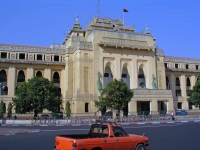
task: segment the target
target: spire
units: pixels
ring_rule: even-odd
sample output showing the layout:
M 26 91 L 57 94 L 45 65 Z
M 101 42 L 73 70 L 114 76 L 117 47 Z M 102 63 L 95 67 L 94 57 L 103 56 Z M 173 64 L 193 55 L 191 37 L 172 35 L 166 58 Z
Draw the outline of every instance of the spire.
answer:
M 76 20 L 74 26 L 73 24 L 72 30 L 82 30 L 82 26 L 81 28 L 79 21 L 78 20 L 78 15 L 76 15 Z
M 146 26 L 146 34 L 151 34 L 149 30 L 149 28 L 147 24 Z

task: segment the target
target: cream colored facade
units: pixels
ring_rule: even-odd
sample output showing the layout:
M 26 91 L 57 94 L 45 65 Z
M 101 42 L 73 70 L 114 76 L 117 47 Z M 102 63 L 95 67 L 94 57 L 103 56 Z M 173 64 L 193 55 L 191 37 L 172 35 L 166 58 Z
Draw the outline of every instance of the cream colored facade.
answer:
M 109 81 L 114 78 L 118 79 L 122 78 L 129 88 L 134 91 L 134 96 L 129 104 L 123 111 L 127 113 L 133 113 L 145 111 L 152 113 L 160 111 L 168 112 L 178 108 L 190 109 L 187 100 L 186 90 L 192 88 L 200 71 L 200 60 L 166 57 L 163 52 L 155 43 L 155 39 L 146 26 L 146 32 L 134 33 L 134 27 L 126 27 L 121 20 L 113 20 L 109 18 L 102 18 L 94 17 L 84 31 L 80 25 L 77 17 L 73 27 L 69 32 L 62 44 L 58 45 L 53 44 L 50 48 L 45 47 L 27 46 L 18 45 L 0 44 L 0 51 L 1 55 L 0 62 L 0 82 L 2 86 L 7 86 L 8 90 L 2 92 L 1 99 L 5 104 L 6 108 L 12 97 L 14 97 L 15 88 L 22 82 L 36 76 L 42 76 L 54 81 L 57 86 L 61 88 L 61 92 L 63 97 L 63 107 L 68 100 L 71 105 L 71 109 L 73 113 L 88 114 L 96 112 L 97 110 L 94 105 L 94 101 L 98 100 L 100 93 L 100 89 L 105 87 Z M 176 77 L 180 78 L 181 86 L 175 86 Z M 180 88 L 182 92 L 180 96 L 175 94 Z M 189 79 L 191 83 L 189 87 L 185 85 Z M 98 83 L 102 84 L 102 87 L 97 85 Z

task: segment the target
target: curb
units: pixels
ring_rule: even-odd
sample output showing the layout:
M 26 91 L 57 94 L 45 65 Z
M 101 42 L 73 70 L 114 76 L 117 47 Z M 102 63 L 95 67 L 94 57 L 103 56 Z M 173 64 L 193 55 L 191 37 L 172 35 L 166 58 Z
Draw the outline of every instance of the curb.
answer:
M 122 123 L 118 123 L 116 124 L 123 125 L 137 125 L 152 124 L 166 124 L 181 123 L 196 123 L 200 122 L 200 120 L 181 120 L 183 121 L 179 120 L 181 121 L 159 121 L 143 122 L 139 122 L 125 123 L 127 122 Z M 6 124 L 1 126 L 44 126 L 42 127 L 51 126 L 59 126 L 57 127 L 62 126 L 89 126 L 92 124 Z

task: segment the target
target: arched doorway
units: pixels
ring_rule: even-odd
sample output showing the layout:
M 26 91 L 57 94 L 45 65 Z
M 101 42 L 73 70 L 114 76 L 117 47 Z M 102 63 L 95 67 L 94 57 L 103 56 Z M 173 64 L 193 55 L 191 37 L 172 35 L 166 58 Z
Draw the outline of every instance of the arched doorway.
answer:
M 146 81 L 143 69 L 141 68 L 139 68 L 138 79 L 138 87 L 145 88 L 146 86 Z
M 111 70 L 109 66 L 108 65 L 105 69 L 104 76 L 104 89 L 110 81 L 113 80 L 113 76 Z
M 38 77 L 42 77 L 42 72 L 41 71 L 37 71 L 36 76 Z

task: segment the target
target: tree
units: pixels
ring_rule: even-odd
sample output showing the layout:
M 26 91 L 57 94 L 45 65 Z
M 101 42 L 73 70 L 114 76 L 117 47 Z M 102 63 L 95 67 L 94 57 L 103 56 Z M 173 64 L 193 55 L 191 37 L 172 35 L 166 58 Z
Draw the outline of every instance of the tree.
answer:
M 2 119 L 4 114 L 4 104 L 2 100 L 1 99 L 0 106 L 0 119 Z
M 12 106 L 11 102 L 9 102 L 7 110 L 7 118 L 10 118 L 8 119 L 12 118 L 12 110 L 13 106 Z
M 69 117 L 70 117 L 71 113 L 70 104 L 69 102 L 66 102 L 66 116 Z
M 190 102 L 197 107 L 200 106 L 200 76 L 199 74 L 198 79 L 196 83 L 193 88 L 194 89 L 190 91 L 189 94 L 190 98 L 189 96 L 188 101 Z
M 130 103 L 132 96 L 133 98 L 133 91 L 130 90 L 126 84 L 126 82 L 125 84 L 121 78 L 120 80 L 114 79 L 107 84 L 106 88 L 103 89 L 101 93 L 101 96 L 99 97 L 99 101 L 97 101 L 96 100 L 95 105 L 99 110 L 108 109 L 113 109 L 118 110 L 118 112 L 124 108 L 125 108 L 128 103 L 129 101 Z
M 36 114 L 40 111 L 44 109 L 55 112 L 59 112 L 60 111 L 61 97 L 61 93 L 58 87 L 55 86 L 53 82 L 48 80 L 48 79 L 41 77 L 35 77 L 31 79 L 29 79 L 26 83 L 26 81 L 20 84 L 16 90 L 15 95 L 17 96 L 16 97 L 12 99 L 13 103 L 14 107 L 15 105 L 16 112 L 20 113 L 24 113 L 32 111 Z

